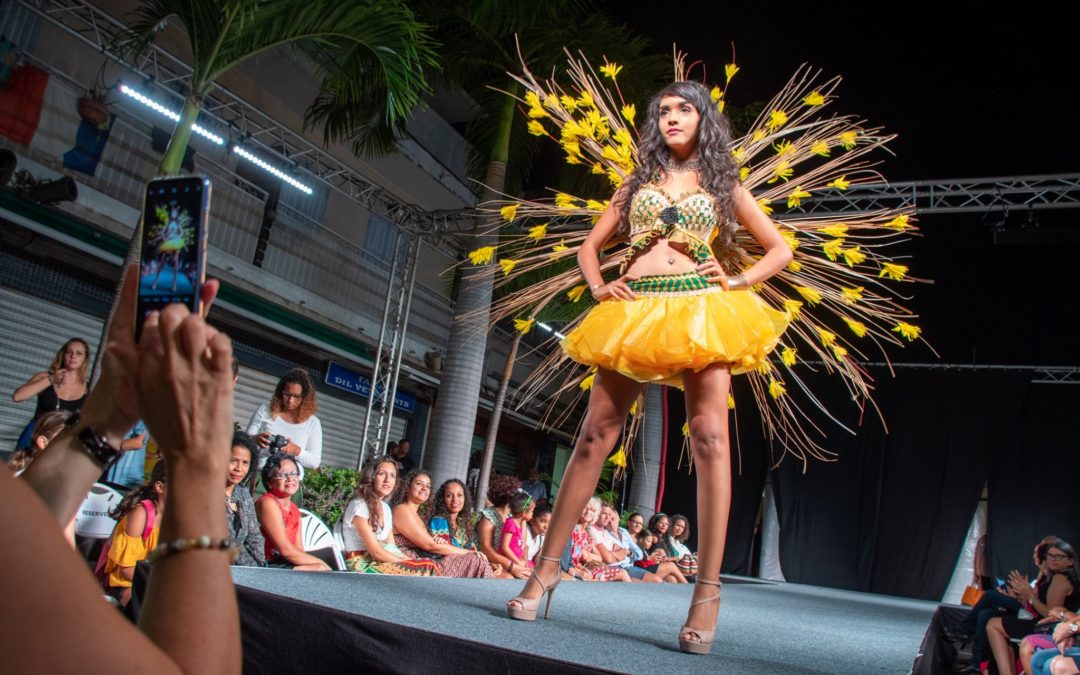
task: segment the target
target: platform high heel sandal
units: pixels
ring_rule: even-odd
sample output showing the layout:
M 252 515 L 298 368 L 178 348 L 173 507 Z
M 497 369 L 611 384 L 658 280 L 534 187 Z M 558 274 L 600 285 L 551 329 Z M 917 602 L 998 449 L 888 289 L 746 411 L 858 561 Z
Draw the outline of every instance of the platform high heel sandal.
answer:
M 508 603 L 507 608 L 508 616 L 513 619 L 527 621 L 535 621 L 539 605 L 545 594 L 547 595 L 547 602 L 545 606 L 544 619 L 548 618 L 554 591 L 561 579 L 561 568 L 557 567 L 557 575 L 554 581 L 547 585 L 541 580 L 536 570 L 533 571 L 531 578 L 542 587 L 542 594 L 537 598 L 529 599 L 518 596 L 512 599 L 510 603 L 518 603 L 521 607 L 514 607 Z M 557 558 L 546 557 L 541 555 L 539 559 L 559 563 L 561 559 Z
M 696 629 L 685 625 L 681 629 L 679 635 L 679 647 L 681 652 L 696 654 L 709 654 L 711 650 L 715 629 L 709 630 Z M 712 581 L 698 578 L 695 583 L 714 586 L 718 589 L 716 595 L 708 598 L 698 600 L 691 603 L 690 608 L 702 604 L 714 601 L 719 601 L 723 583 L 719 581 Z M 689 633 L 696 634 L 700 640 L 687 640 L 682 637 Z

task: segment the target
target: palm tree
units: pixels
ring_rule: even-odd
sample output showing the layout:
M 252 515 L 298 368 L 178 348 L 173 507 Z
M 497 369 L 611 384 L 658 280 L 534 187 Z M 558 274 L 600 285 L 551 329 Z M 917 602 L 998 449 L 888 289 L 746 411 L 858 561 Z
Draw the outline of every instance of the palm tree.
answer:
M 278 47 L 289 46 L 310 56 L 320 75 L 319 92 L 304 116 L 308 127 L 321 126 L 326 142 L 351 141 L 354 153 L 382 154 L 393 149 L 395 134 L 429 88 L 425 69 L 436 69 L 434 46 L 427 29 L 400 0 L 147 0 L 136 10 L 128 27 L 116 40 L 122 52 L 134 58 L 146 51 L 168 26 L 179 26 L 188 42 L 193 66 L 181 114 L 159 166 L 159 175 L 175 175 L 179 170 L 196 120 L 204 101 L 222 75 L 255 56 Z M 129 247 L 128 264 L 139 259 L 143 224 L 140 220 Z M 106 332 L 116 308 L 114 304 L 105 327 Z
M 501 92 L 518 93 L 518 84 L 506 73 L 519 71 L 522 60 L 543 72 L 565 61 L 565 50 L 583 51 L 592 58 L 606 57 L 613 61 L 636 61 L 639 72 L 660 75 L 665 59 L 641 57 L 648 44 L 599 10 L 596 3 L 585 0 L 473 0 L 467 3 L 445 3 L 434 0 L 413 0 L 417 11 L 436 26 L 435 37 L 444 44 L 443 77 L 471 94 L 485 112 L 473 127 L 473 140 L 484 163 L 482 203 L 503 193 L 519 191 L 528 174 L 529 163 L 536 150 L 536 138 L 529 135 L 513 98 Z M 462 278 L 426 455 L 431 458 L 428 467 L 437 481 L 466 474 L 482 380 L 492 288 L 491 277 L 466 271 Z M 474 232 L 473 246 L 480 247 L 492 244 L 493 235 L 480 235 L 492 223 L 481 223 Z M 491 424 L 496 427 L 507 380 L 505 376 Z M 490 466 L 491 447 L 486 450 L 485 470 Z M 494 440 L 494 428 L 487 435 Z M 480 485 L 481 499 L 486 490 Z

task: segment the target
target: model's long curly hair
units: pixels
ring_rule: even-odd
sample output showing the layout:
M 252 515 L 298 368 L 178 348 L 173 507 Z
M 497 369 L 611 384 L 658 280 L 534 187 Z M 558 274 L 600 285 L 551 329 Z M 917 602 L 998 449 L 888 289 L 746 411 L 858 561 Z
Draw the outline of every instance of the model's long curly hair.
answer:
M 431 508 L 425 522 L 429 525 L 432 518 L 443 517 L 451 527 L 467 533 L 471 527 L 474 516 L 474 510 L 472 497 L 464 482 L 458 479 L 449 479 L 442 484 L 434 495 Z M 448 487 L 453 484 L 460 486 L 464 494 L 464 502 L 463 507 L 457 516 L 456 522 L 454 522 L 446 505 L 445 495 Z M 469 538 L 464 535 L 464 539 Z
M 701 83 L 682 81 L 669 84 L 653 96 L 648 105 L 645 121 L 639 128 L 638 165 L 620 189 L 616 203 L 621 212 L 621 228 L 627 228 L 633 195 L 646 183 L 662 181 L 665 177 L 663 165 L 669 158 L 669 149 L 659 128 L 660 103 L 664 97 L 675 96 L 683 98 L 698 111 L 700 117 L 697 133 L 697 154 L 700 161 L 699 186 L 714 198 L 721 225 L 713 249 L 722 252 L 729 250 L 733 241 L 735 226 L 734 194 L 738 184 L 738 167 L 731 153 L 733 142 L 730 124 L 711 99 L 708 91 Z
M 367 507 L 369 515 L 369 522 L 373 531 L 381 528 L 382 514 L 382 508 L 380 504 L 382 498 L 375 489 L 374 482 L 376 474 L 381 466 L 385 464 L 393 467 L 396 476 L 399 469 L 397 462 L 388 456 L 379 456 L 366 465 L 358 478 L 355 498 L 363 500 Z
M 270 416 L 279 415 L 285 410 L 283 395 L 284 387 L 289 384 L 299 384 L 302 389 L 302 398 L 298 413 L 298 421 L 303 422 L 316 414 L 318 408 L 314 385 L 307 371 L 300 368 L 295 368 L 285 373 L 278 382 L 270 403 Z

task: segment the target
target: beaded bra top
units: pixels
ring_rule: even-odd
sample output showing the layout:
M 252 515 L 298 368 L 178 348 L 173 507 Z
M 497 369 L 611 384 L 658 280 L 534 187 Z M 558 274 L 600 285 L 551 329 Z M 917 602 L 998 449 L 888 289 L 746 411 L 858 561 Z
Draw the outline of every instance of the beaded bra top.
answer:
M 673 198 L 659 186 L 650 183 L 642 186 L 633 196 L 628 218 L 631 239 L 639 235 L 645 235 L 631 244 L 623 261 L 621 274 L 636 254 L 648 247 L 658 238 L 663 237 L 673 242 L 687 244 L 689 255 L 697 262 L 704 262 L 711 254 L 709 247 L 718 230 L 718 216 L 714 198 L 704 190 L 698 189 L 683 193 L 677 198 Z

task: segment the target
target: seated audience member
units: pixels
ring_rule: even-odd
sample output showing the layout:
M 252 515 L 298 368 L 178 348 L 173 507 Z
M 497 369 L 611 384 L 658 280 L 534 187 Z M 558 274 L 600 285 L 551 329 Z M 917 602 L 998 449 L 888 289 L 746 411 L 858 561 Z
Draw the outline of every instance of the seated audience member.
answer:
M 43 451 L 48 445 L 60 432 L 70 417 L 72 412 L 64 410 L 58 410 L 46 413 L 37 420 L 31 434 L 31 442 L 29 447 L 14 452 L 8 462 L 8 467 L 18 476 L 27 468 L 37 455 Z
M 3 670 L 13 672 L 189 672 L 240 673 L 242 663 L 236 597 L 229 572 L 227 534 L 220 516 L 221 490 L 233 415 L 233 399 L 228 383 L 229 339 L 179 304 L 147 317 L 139 346 L 133 341 L 138 274 L 137 265 L 127 267 L 101 359 L 101 376 L 82 407 L 79 420 L 60 433 L 18 480 L 0 471 L 0 513 L 19 515 L 0 519 L 0 538 L 20 545 L 0 547 L 0 566 L 9 570 L 34 570 L 10 580 L 4 590 Z M 78 559 L 70 554 L 56 533 L 71 520 L 125 434 L 141 416 L 152 434 L 160 439 L 170 468 L 169 507 L 161 522 L 161 543 L 151 556 L 154 582 L 149 585 L 137 627 L 107 604 Z M 211 278 L 203 287 L 203 304 L 210 306 L 219 284 Z M 104 438 L 90 452 L 81 438 Z
M 299 509 L 292 499 L 298 488 L 300 475 L 298 466 L 291 456 L 277 453 L 267 460 L 261 472 L 262 481 L 266 491 L 255 503 L 257 517 L 260 525 L 261 533 L 265 540 L 265 560 L 268 565 L 311 571 L 330 571 L 329 566 L 317 557 L 306 552 L 302 546 L 301 527 L 301 517 Z
M 672 562 L 677 562 L 681 556 L 675 554 L 667 545 L 667 541 L 670 530 L 671 520 L 665 513 L 657 512 L 649 521 L 648 528 L 657 537 L 657 541 L 650 553 L 659 548 L 665 551 L 661 561 Z
M 296 368 L 285 373 L 279 381 L 269 403 L 260 405 L 251 418 L 245 432 L 256 440 L 261 448 L 268 449 L 275 436 L 284 437 L 285 443 L 278 451 L 293 458 L 298 465 L 302 480 L 304 467 L 313 469 L 320 467 L 322 451 L 322 429 L 320 420 L 316 415 L 318 407 L 315 387 L 306 370 Z
M 528 537 L 526 554 L 530 560 L 535 562 L 536 557 L 541 549 L 549 527 L 552 510 L 550 506 L 540 506 L 534 509 L 533 516 L 528 522 L 528 528 L 527 533 Z
M 390 451 L 390 456 L 399 463 L 399 476 L 406 476 L 417 467 L 410 454 L 411 448 L 411 443 L 408 439 L 404 438 L 398 441 Z
M 570 542 L 570 560 L 572 567 L 580 571 L 581 567 L 589 572 L 592 580 L 597 581 L 622 581 L 629 582 L 631 579 L 627 571 L 616 564 L 608 564 L 597 548 L 588 530 L 593 524 L 598 516 L 599 510 L 591 498 L 587 503 L 577 524 L 572 532 Z M 572 569 L 570 575 L 577 576 Z
M 481 553 L 436 540 L 429 532 L 420 514 L 421 510 L 430 515 L 431 510 L 431 479 L 429 473 L 415 469 L 408 475 L 395 496 L 392 512 L 395 544 L 405 557 L 414 560 L 432 559 L 436 561 L 442 576 L 458 578 L 494 578 L 495 572 Z
M 251 494 L 248 490 L 247 479 L 252 469 L 253 462 L 257 460 L 259 449 L 254 440 L 247 434 L 237 431 L 233 436 L 227 475 L 225 483 L 225 515 L 230 536 L 237 548 L 237 555 L 232 564 L 240 566 L 265 566 L 265 541 L 262 535 Z
M 498 552 L 514 562 L 515 567 L 520 566 L 531 568 L 535 567 L 533 561 L 528 558 L 526 550 L 526 531 L 535 507 L 535 501 L 528 493 L 520 492 L 511 497 L 509 504 L 510 515 L 504 523 Z
M 498 550 L 502 540 L 502 532 L 505 522 L 510 516 L 509 502 L 512 496 L 519 493 L 520 481 L 513 475 L 494 475 L 490 481 L 488 489 L 488 499 L 493 505 L 480 511 L 480 517 L 476 525 L 477 547 L 491 563 L 501 565 L 504 571 L 516 578 L 526 579 L 531 572 L 529 568 L 518 565 L 511 559 L 501 554 Z
M 626 528 L 627 532 L 636 540 L 638 536 L 645 528 L 645 520 L 643 515 L 639 512 L 633 512 L 628 518 Z
M 475 548 L 474 514 L 471 497 L 462 481 L 455 479 L 449 479 L 442 484 L 437 492 L 433 501 L 428 527 L 433 537 L 438 541 L 467 549 Z
M 36 409 L 30 422 L 26 425 L 15 446 L 15 451 L 30 447 L 32 429 L 39 418 L 49 412 L 62 410 L 72 412 L 78 412 L 88 396 L 90 368 L 92 356 L 88 343 L 81 338 L 71 338 L 60 348 L 46 371 L 38 372 L 12 393 L 12 401 L 19 402 L 36 397 Z
M 598 505 L 598 515 L 593 525 L 589 529 L 589 534 L 601 555 L 609 564 L 614 564 L 626 570 L 632 581 L 660 582 L 659 578 L 642 568 L 633 565 L 632 550 L 628 543 L 623 541 L 618 530 L 618 515 L 611 504 L 603 502 L 597 497 L 593 497 L 594 503 Z M 612 520 L 614 520 L 614 531 L 612 527 Z
M 1010 574 L 1009 589 L 1016 598 L 1024 603 L 1034 618 L 1021 618 L 1015 614 L 993 617 L 986 624 L 986 633 L 998 671 L 1002 675 L 1014 674 L 1015 655 L 1010 643 L 1010 638 L 1021 639 L 1034 631 L 1040 618 L 1049 616 L 1052 607 L 1063 607 L 1071 612 L 1080 609 L 1080 567 L 1077 563 L 1076 553 L 1068 543 L 1060 539 L 1055 539 L 1045 545 L 1043 554 L 1045 574 L 1041 574 L 1034 587 L 1029 585 L 1026 578 L 1018 574 Z
M 605 505 L 601 513 L 601 518 L 605 528 L 613 538 L 617 539 L 620 546 L 629 550 L 630 554 L 622 563 L 624 567 L 630 567 L 644 570 L 650 574 L 640 577 L 643 581 L 658 582 L 668 581 L 682 583 L 686 583 L 686 579 L 674 563 L 666 562 L 648 562 L 644 566 L 637 563 L 646 560 L 645 550 L 640 547 L 627 529 L 619 527 L 619 515 L 612 505 Z M 632 578 L 639 578 L 633 570 L 629 569 Z
M 346 565 L 352 572 L 417 576 L 440 576 L 440 571 L 435 561 L 428 559 L 409 559 L 393 542 L 394 523 L 392 509 L 386 501 L 396 489 L 398 464 L 391 458 L 384 456 L 375 459 L 365 467 L 358 478 L 356 494 L 345 510 L 342 529 L 345 548 Z
M 166 462 L 159 462 L 147 484 L 130 491 L 109 515 L 118 521 L 109 542 L 102 550 L 95 572 L 104 577 L 106 592 L 124 606 L 130 601 L 132 584 L 136 563 L 147 558 L 157 545 L 164 507 L 167 477 Z
M 685 516 L 677 514 L 671 517 L 670 522 L 670 530 L 666 538 L 665 545 L 671 553 L 671 554 L 680 558 L 694 555 L 687 546 L 685 542 L 689 539 L 690 533 L 688 520 Z
M 521 484 L 521 490 L 530 495 L 539 506 L 546 506 L 548 502 L 548 490 L 546 484 L 539 479 L 539 472 L 535 465 L 530 468 L 526 477 Z

